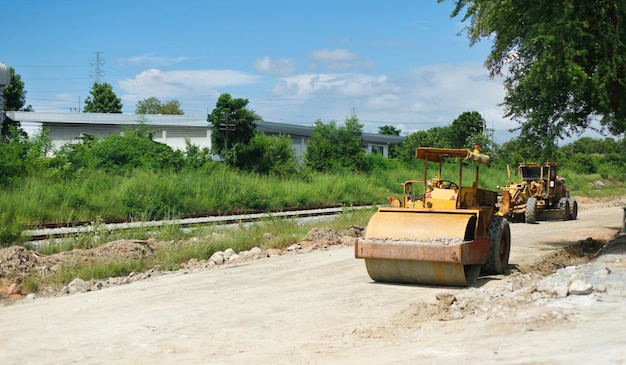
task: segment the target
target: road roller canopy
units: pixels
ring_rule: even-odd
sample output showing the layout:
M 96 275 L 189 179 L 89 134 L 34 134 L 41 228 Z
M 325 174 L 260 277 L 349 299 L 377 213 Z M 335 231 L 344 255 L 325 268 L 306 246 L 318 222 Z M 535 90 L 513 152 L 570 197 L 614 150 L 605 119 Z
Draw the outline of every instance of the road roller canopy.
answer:
M 481 154 L 477 146 L 476 146 L 473 153 L 466 149 L 451 149 L 443 148 L 419 147 L 416 151 L 416 158 L 425 161 L 441 163 L 446 158 L 459 158 L 485 164 L 490 164 L 490 157 L 487 155 Z
M 510 234 L 506 220 L 494 215 L 497 198 L 497 192 L 477 187 L 479 164 L 489 164 L 489 157 L 480 153 L 479 147 L 475 146 L 474 150 L 421 147 L 416 150 L 416 158 L 425 161 L 423 179 L 405 181 L 403 204 L 389 207 L 381 207 L 369 220 L 364 238 L 359 238 L 355 243 L 355 258 L 364 258 L 368 274 L 373 281 L 400 283 L 435 285 L 468 286 L 474 284 L 484 267 L 486 272 L 502 273 L 508 262 Z M 446 158 L 455 159 L 458 164 L 458 181 L 442 179 L 442 167 Z M 472 185 L 461 185 L 466 161 L 474 161 L 475 174 Z M 418 182 L 424 183 L 424 192 L 421 199 L 413 199 L 413 184 Z M 428 179 L 429 161 L 439 164 L 436 178 Z

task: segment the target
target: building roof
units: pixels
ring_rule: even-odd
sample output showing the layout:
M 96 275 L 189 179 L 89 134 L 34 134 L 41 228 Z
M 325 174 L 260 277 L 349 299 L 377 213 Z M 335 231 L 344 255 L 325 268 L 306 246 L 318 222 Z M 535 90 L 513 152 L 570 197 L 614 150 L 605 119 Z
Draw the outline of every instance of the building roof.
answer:
M 257 129 L 265 133 L 279 133 L 293 135 L 310 137 L 314 129 L 314 126 L 305 126 L 264 121 L 257 123 Z M 364 141 L 374 143 L 393 144 L 397 144 L 403 141 L 405 137 L 381 134 L 363 133 L 363 137 Z
M 148 114 L 144 115 L 113 113 L 78 113 L 74 112 L 60 113 L 38 112 L 7 111 L 6 115 L 12 120 L 24 123 L 33 123 L 52 124 L 56 123 L 77 124 L 120 125 L 131 125 L 143 122 L 148 125 L 157 126 L 212 127 L 205 115 L 160 115 Z M 315 127 L 262 121 L 257 123 L 257 130 L 266 133 L 310 137 Z M 381 134 L 363 133 L 363 142 L 386 144 L 398 144 L 403 141 L 405 137 Z
M 174 115 L 155 115 L 149 114 L 145 115 L 112 113 L 59 113 L 37 112 L 7 111 L 6 114 L 10 119 L 21 122 L 42 123 L 90 124 L 111 125 L 131 125 L 143 122 L 150 125 L 159 126 L 169 126 L 174 125 L 198 127 L 206 127 L 208 124 L 206 115 L 200 116 Z

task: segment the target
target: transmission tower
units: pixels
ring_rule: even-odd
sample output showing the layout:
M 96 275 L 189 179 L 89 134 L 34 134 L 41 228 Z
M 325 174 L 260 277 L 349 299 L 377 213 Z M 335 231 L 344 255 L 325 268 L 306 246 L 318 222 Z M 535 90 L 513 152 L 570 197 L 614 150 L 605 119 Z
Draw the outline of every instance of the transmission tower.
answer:
M 95 81 L 96 83 L 100 83 L 100 79 L 103 75 L 104 77 L 104 73 L 101 69 L 100 66 L 104 65 L 104 59 L 101 58 L 101 53 L 104 53 L 102 52 L 99 51 L 95 52 L 95 57 L 90 63 L 90 65 L 94 67 L 93 71 L 91 72 L 90 73 L 90 77 L 94 78 L 95 76 Z

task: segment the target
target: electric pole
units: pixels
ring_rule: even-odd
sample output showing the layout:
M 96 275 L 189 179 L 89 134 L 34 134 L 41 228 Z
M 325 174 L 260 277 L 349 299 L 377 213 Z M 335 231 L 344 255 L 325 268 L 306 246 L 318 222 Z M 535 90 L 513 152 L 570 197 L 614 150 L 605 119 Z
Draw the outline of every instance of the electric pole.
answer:
M 235 131 L 236 124 L 231 122 L 234 117 L 235 113 L 231 111 L 232 112 L 223 112 L 220 118 L 221 123 L 219 125 L 219 131 L 225 131 L 225 155 L 226 161 L 228 164 L 229 156 L 229 131 Z

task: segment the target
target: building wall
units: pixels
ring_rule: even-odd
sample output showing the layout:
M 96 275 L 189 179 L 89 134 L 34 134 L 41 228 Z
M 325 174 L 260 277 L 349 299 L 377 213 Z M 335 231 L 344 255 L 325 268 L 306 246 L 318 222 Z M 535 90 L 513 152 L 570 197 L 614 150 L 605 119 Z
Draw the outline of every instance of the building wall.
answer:
M 97 138 L 102 138 L 121 133 L 132 126 L 101 124 L 82 124 L 78 123 L 68 124 L 58 123 L 43 123 L 42 126 L 48 130 L 48 135 L 51 139 L 55 150 L 57 150 L 63 145 L 67 143 L 78 142 L 77 137 L 84 133 L 92 135 Z M 204 127 L 182 126 L 149 126 L 155 132 L 153 140 L 167 145 L 174 149 L 182 150 L 186 150 L 186 143 L 185 139 L 189 138 L 191 144 L 204 148 L 211 149 L 211 129 Z M 300 161 L 304 160 L 303 159 L 309 137 L 305 136 L 291 135 L 292 142 L 291 145 Z M 388 144 L 380 143 L 364 142 L 364 149 L 366 153 L 382 153 L 383 156 L 388 157 Z M 270 135 L 277 135 L 274 133 L 267 133 Z
M 40 127 L 46 129 L 56 150 L 66 143 L 76 142 L 78 137 L 84 133 L 92 135 L 98 138 L 102 138 L 121 133 L 128 128 L 132 128 L 141 123 L 154 131 L 154 140 L 179 150 L 186 150 L 185 138 L 189 138 L 190 143 L 201 148 L 211 148 L 211 140 L 212 126 L 207 123 L 205 116 L 163 115 L 133 115 L 98 113 L 47 113 L 10 111 L 5 114 L 12 120 L 28 126 L 31 132 L 36 132 Z M 257 124 L 257 129 L 269 135 L 285 134 L 290 136 L 292 141 L 291 145 L 299 159 L 303 159 L 308 141 L 314 130 L 314 126 L 307 126 L 277 123 L 264 121 Z M 389 150 L 389 145 L 401 143 L 404 138 L 396 136 L 389 136 L 367 133 L 363 133 L 363 148 L 366 153 L 380 153 L 387 158 Z
M 48 135 L 51 139 L 56 151 L 65 143 L 77 142 L 77 137 L 84 133 L 92 135 L 97 138 L 103 138 L 122 133 L 124 129 L 131 128 L 130 126 L 110 125 L 101 124 L 97 125 L 91 124 L 69 124 L 53 123 L 48 125 L 44 122 L 43 127 L 49 130 Z M 155 132 L 153 140 L 166 144 L 174 149 L 185 150 L 186 146 L 185 138 L 189 138 L 191 144 L 211 149 L 211 130 L 208 128 L 188 127 L 182 126 L 162 126 L 160 127 L 151 127 Z
M 186 150 L 186 138 L 188 138 L 191 144 L 204 148 L 211 149 L 211 130 L 207 129 L 188 127 L 176 127 L 172 126 L 172 127 L 163 128 L 155 134 L 153 140 L 159 142 L 166 144 L 174 149 L 182 150 Z

